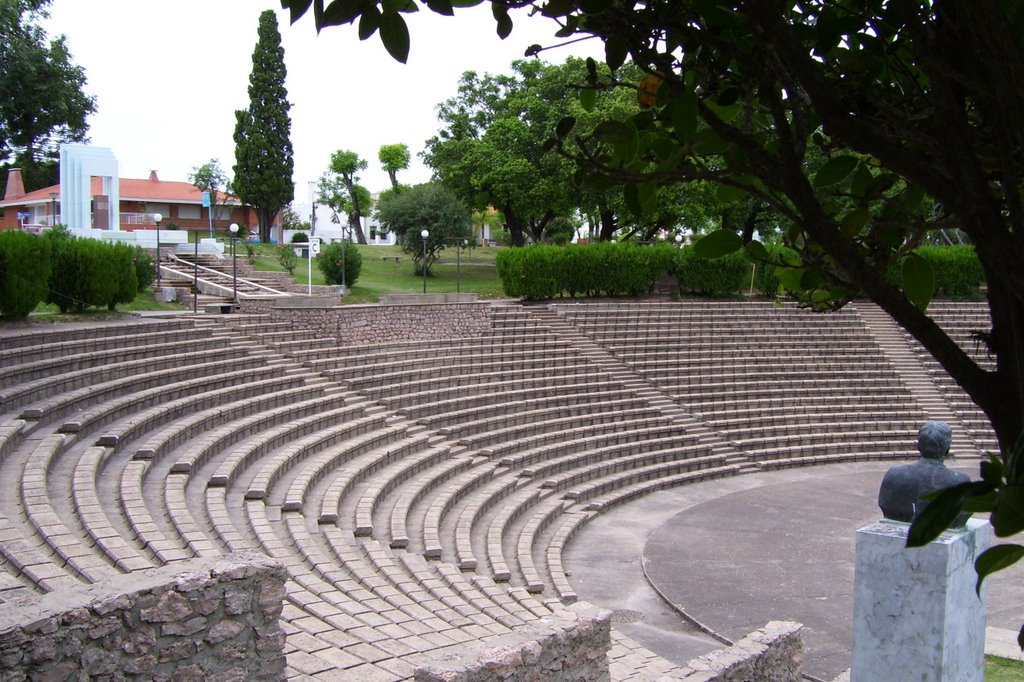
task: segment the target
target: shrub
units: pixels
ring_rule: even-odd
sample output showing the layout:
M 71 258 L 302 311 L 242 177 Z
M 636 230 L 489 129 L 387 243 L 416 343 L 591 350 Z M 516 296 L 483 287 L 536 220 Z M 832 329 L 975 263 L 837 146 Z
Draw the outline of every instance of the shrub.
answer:
M 291 235 L 290 242 L 294 244 L 301 243 L 309 243 L 309 236 L 304 232 L 297 232 Z
M 109 245 L 107 257 L 104 259 L 111 275 L 111 279 L 115 285 L 106 301 L 107 309 L 114 312 L 117 305 L 131 303 L 139 292 L 139 288 L 135 260 L 137 248 L 121 243 Z
M 291 275 L 294 274 L 294 271 L 297 266 L 298 258 L 293 247 L 287 246 L 279 246 L 277 249 L 277 255 L 279 264 Z
M 342 263 L 344 263 L 344 285 L 351 288 L 359 278 L 362 264 L 362 257 L 356 245 L 349 242 L 333 242 L 322 246 L 320 254 L 316 258 L 317 264 L 329 284 L 342 285 Z
M 51 242 L 47 240 L 19 230 L 0 231 L 0 317 L 24 318 L 29 315 L 46 296 L 46 288 L 51 268 Z
M 135 271 L 137 284 L 137 290 L 139 294 L 151 286 L 155 278 L 156 271 L 152 259 L 147 251 L 141 247 L 135 246 L 133 250 L 132 260 Z
M 670 247 L 656 247 L 600 242 L 594 244 L 558 246 L 540 245 L 502 250 L 496 258 L 496 267 L 506 295 L 534 300 L 548 299 L 565 295 L 574 296 L 579 295 L 636 296 L 648 293 L 661 273 L 672 269 L 673 251 Z
M 695 256 L 691 246 L 679 250 L 677 258 L 677 274 L 681 292 L 689 292 L 712 296 L 728 296 L 744 290 L 749 284 L 751 272 L 751 264 L 739 251 L 714 259 L 706 259 Z
M 969 245 L 957 245 L 953 246 L 922 246 L 915 251 L 928 260 L 932 267 L 935 278 L 935 288 L 932 296 L 947 298 L 978 298 L 980 294 L 980 287 L 984 281 L 984 272 L 973 246 Z

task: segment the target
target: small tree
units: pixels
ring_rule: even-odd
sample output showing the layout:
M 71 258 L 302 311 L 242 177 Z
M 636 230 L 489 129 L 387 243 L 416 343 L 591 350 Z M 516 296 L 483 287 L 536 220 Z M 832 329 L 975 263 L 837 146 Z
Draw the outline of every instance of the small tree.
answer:
M 350 242 L 334 242 L 323 246 L 320 253 L 317 257 L 317 264 L 324 276 L 328 284 L 338 285 L 343 284 L 350 288 L 354 285 L 360 275 L 362 263 L 362 257 L 357 247 Z
M 297 267 L 298 258 L 292 246 L 282 245 L 277 248 L 278 263 L 292 276 L 296 267 Z
M 440 185 L 429 183 L 414 186 L 401 193 L 391 193 L 379 208 L 379 215 L 382 226 L 395 232 L 401 243 L 404 251 L 412 256 L 416 274 L 423 274 L 424 267 L 429 275 L 430 268 L 446 245 L 472 239 L 471 214 L 468 208 L 450 192 Z M 430 232 L 425 245 L 420 233 L 425 229 Z
M 318 189 L 318 202 L 330 207 L 334 213 L 333 220 L 340 223 L 339 213 L 347 213 L 348 223 L 359 244 L 366 244 L 366 238 L 361 226 L 361 219 L 370 208 L 370 192 L 359 184 L 358 172 L 367 168 L 367 162 L 359 157 L 356 152 L 348 150 L 338 150 L 331 155 L 329 169 L 321 177 Z
M 217 208 L 220 203 L 219 199 L 222 193 L 227 191 L 229 180 L 225 172 L 221 169 L 219 159 L 211 158 L 207 163 L 194 168 L 188 177 L 189 181 L 198 189 L 209 194 L 210 200 L 209 212 L 215 222 L 218 215 Z

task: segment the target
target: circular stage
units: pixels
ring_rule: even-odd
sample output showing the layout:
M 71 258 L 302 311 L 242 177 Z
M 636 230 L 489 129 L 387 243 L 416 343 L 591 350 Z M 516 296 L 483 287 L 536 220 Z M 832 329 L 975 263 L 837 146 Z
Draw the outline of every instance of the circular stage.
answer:
M 723 645 L 702 637 L 682 617 L 668 618 L 664 602 L 643 594 L 643 572 L 665 601 L 712 630 L 734 641 L 772 620 L 794 620 L 804 624 L 805 673 L 828 681 L 850 666 L 855 531 L 881 517 L 876 501 L 880 478 L 895 462 L 870 462 L 795 469 L 735 477 L 659 493 L 616 510 L 588 525 L 570 549 L 567 565 L 580 598 L 632 617 L 616 620 L 616 627 L 654 652 L 679 663 Z M 990 584 L 989 626 L 1018 630 L 1024 618 L 1024 567 L 1020 566 L 996 576 Z M 976 478 L 976 463 L 959 466 Z M 639 547 L 641 559 L 628 556 Z

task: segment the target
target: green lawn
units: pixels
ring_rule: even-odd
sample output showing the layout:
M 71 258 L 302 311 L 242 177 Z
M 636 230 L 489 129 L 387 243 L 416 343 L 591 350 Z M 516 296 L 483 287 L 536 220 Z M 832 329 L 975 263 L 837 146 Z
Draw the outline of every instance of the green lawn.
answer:
M 359 250 L 363 258 L 361 273 L 345 303 L 376 303 L 380 295 L 396 293 L 421 293 L 423 289 L 423 278 L 413 274 L 413 259 L 398 246 L 359 245 Z M 454 292 L 475 293 L 482 299 L 502 298 L 504 294 L 494 266 L 494 262 L 498 248 L 477 248 L 465 250 L 458 257 L 454 249 L 446 249 L 432 268 L 426 283 L 428 293 L 445 293 Z M 262 245 L 257 247 L 259 255 L 254 266 L 259 271 L 283 271 L 275 252 L 276 247 Z M 300 259 L 293 275 L 296 283 L 308 284 L 308 267 L 305 259 Z M 322 274 L 314 261 L 312 269 L 312 284 L 326 284 Z
M 1024 678 L 1024 661 L 1020 661 L 991 656 L 985 656 L 985 664 L 984 679 L 988 682 L 1018 682 Z

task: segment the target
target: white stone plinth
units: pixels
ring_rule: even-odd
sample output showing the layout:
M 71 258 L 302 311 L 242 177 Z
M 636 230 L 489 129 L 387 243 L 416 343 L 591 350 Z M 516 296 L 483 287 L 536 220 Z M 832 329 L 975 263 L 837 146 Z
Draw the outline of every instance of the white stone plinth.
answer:
M 983 668 L 987 589 L 983 588 L 979 599 L 975 591 L 977 577 L 973 561 L 991 544 L 992 530 L 988 522 L 971 519 L 964 531 L 948 531 L 925 547 L 906 549 L 907 523 L 880 521 L 857 530 L 851 682 L 888 682 L 894 680 L 914 680 L 918 682 L 983 682 Z

